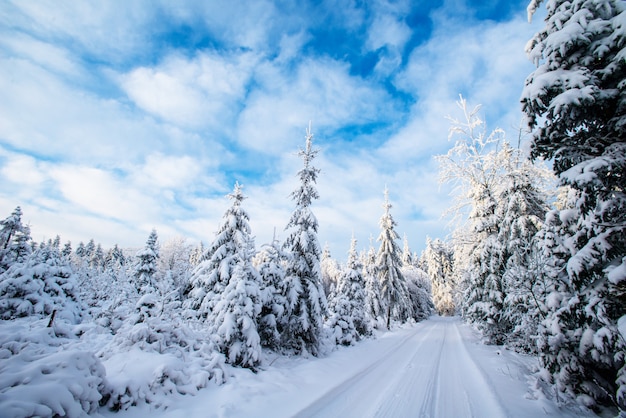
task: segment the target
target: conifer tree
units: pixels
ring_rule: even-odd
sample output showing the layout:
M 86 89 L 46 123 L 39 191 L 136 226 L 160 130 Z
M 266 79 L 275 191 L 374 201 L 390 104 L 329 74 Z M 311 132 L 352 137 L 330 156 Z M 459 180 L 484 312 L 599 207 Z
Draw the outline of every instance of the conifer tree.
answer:
M 29 225 L 22 225 L 22 212 L 19 205 L 9 217 L 0 222 L 0 273 L 8 269 L 13 263 L 20 262 L 24 262 L 32 252 L 32 248 Z
M 331 257 L 329 248 L 327 243 L 324 248 L 321 257 L 320 266 L 324 291 L 327 298 L 330 301 L 335 293 L 337 286 L 339 277 L 341 273 L 339 265 L 337 261 Z
M 214 340 L 216 348 L 225 355 L 228 362 L 234 365 L 250 368 L 254 368 L 261 361 L 261 347 L 257 324 L 263 302 L 261 298 L 261 278 L 252 264 L 252 258 L 254 251 L 254 244 L 249 223 L 249 216 L 242 206 L 245 197 L 242 192 L 242 187 L 236 182 L 233 192 L 228 195 L 233 204 L 225 213 L 215 238 L 208 250 L 205 259 L 193 272 L 191 298 L 186 304 L 193 309 L 197 309 L 201 317 L 205 317 L 208 329 Z
M 290 232 L 284 244 L 284 248 L 290 255 L 286 270 L 285 286 L 284 290 L 287 301 L 286 323 L 283 332 L 284 347 L 301 352 L 309 352 L 316 356 L 319 352 L 323 328 L 323 317 L 327 309 L 327 303 L 322 283 L 320 264 L 321 251 L 317 236 L 318 226 L 317 220 L 311 209 L 312 201 L 319 198 L 315 185 L 319 170 L 312 165 L 313 160 L 319 151 L 312 148 L 313 135 L 309 126 L 306 132 L 306 147 L 298 153 L 303 161 L 303 167 L 299 172 L 300 186 L 290 195 L 297 205 L 286 227 Z
M 366 310 L 371 322 L 374 326 L 379 327 L 379 322 L 384 316 L 386 311 L 384 301 L 382 297 L 376 262 L 376 251 L 372 243 L 374 237 L 370 237 L 370 246 L 368 252 L 363 257 L 363 276 L 365 281 L 366 301 Z
M 370 322 L 366 312 L 366 300 L 365 283 L 361 272 L 363 267 L 360 263 L 356 249 L 357 240 L 353 237 L 351 243 L 347 263 L 339 277 L 335 298 L 329 306 L 332 315 L 329 321 L 329 326 L 333 332 L 337 343 L 345 345 L 349 345 L 363 337 L 371 334 Z
M 453 266 L 454 260 L 452 247 L 439 239 L 431 240 L 429 236 L 426 243 L 426 247 L 421 256 L 421 263 L 431 282 L 433 303 L 438 314 L 443 316 L 454 315 L 456 310 L 455 302 L 453 294 L 455 290 L 455 286 L 453 274 Z
M 147 239 L 145 247 L 137 252 L 136 255 L 137 262 L 134 271 L 135 285 L 140 293 L 144 294 L 154 292 L 157 288 L 157 284 L 154 277 L 157 269 L 157 261 L 159 257 L 158 235 L 154 228 Z M 94 254 L 98 254 L 97 253 L 94 249 Z
M 620 0 L 589 0 L 573 1 L 553 0 L 546 3 L 545 27 L 529 42 L 527 51 L 537 68 L 527 79 L 522 96 L 523 108 L 533 135 L 532 157 L 553 159 L 553 168 L 562 184 L 570 186 L 577 191 L 576 207 L 580 212 L 576 232 L 570 241 L 570 252 L 565 260 L 566 279 L 571 290 L 558 296 L 561 301 L 546 320 L 546 330 L 558 333 L 542 343 L 542 364 L 551 375 L 559 390 L 573 394 L 588 403 L 596 402 L 617 405 L 622 411 L 626 411 L 626 342 L 617 329 L 617 322 L 626 315 L 626 183 L 626 62 L 624 50 L 626 46 L 626 5 Z M 543 1 L 532 0 L 529 6 L 530 17 Z M 559 329 L 573 331 L 560 334 Z
M 59 250 L 51 245 L 44 243 L 26 257 L 13 263 L 10 268 L 0 275 L 0 319 L 10 319 L 27 316 L 37 316 L 42 317 L 54 315 L 74 323 L 78 321 L 81 315 L 81 308 L 78 298 L 72 270 L 68 262 L 62 259 Z
M 397 241 L 400 238 L 395 230 L 396 223 L 389 210 L 392 206 L 389 202 L 388 190 L 385 188 L 385 202 L 383 206 L 385 211 L 380 221 L 381 232 L 378 239 L 380 246 L 378 251 L 376 260 L 378 276 L 381 287 L 381 294 L 386 306 L 386 325 L 389 330 L 391 319 L 403 321 L 408 318 L 412 309 L 404 277 L 401 270 L 402 265 L 401 254 Z
M 257 267 L 261 280 L 261 293 L 263 304 L 258 322 L 258 329 L 261 340 L 261 344 L 266 347 L 276 350 L 280 348 L 280 335 L 284 325 L 286 306 L 286 299 L 283 290 L 285 283 L 285 265 L 287 256 L 275 238 L 271 244 L 265 245 L 255 259 L 257 263 Z

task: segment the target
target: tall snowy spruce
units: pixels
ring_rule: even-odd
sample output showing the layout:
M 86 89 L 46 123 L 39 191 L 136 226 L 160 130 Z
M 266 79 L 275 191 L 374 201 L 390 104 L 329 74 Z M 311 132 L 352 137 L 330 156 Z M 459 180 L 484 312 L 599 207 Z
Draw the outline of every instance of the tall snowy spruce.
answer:
M 362 275 L 365 281 L 366 301 L 366 311 L 373 326 L 377 328 L 382 328 L 386 310 L 385 305 L 381 291 L 381 287 L 377 271 L 376 256 L 376 250 L 373 245 L 373 237 L 370 237 L 370 246 L 368 252 L 362 255 L 363 265 Z
M 500 187 L 498 187 L 496 216 L 500 220 L 497 240 L 502 244 L 503 253 L 507 257 L 505 261 L 504 280 L 507 288 L 504 301 L 505 311 L 504 316 L 513 328 L 507 337 L 507 343 L 524 352 L 536 352 L 537 329 L 543 314 L 542 302 L 545 297 L 545 285 L 542 279 L 542 259 L 536 241 L 536 235 L 542 226 L 545 215 L 548 210 L 547 197 L 543 186 L 547 180 L 553 180 L 551 173 L 540 164 L 532 164 L 520 149 L 514 149 L 506 141 L 501 148 L 504 164 Z
M 136 263 L 133 275 L 137 289 L 141 294 L 151 293 L 155 291 L 157 286 L 155 282 L 155 275 L 157 268 L 157 263 L 159 256 L 158 236 L 156 231 L 154 228 L 147 239 L 145 247 L 136 253 Z
M 323 288 L 320 265 L 321 249 L 317 238 L 318 222 L 311 209 L 312 202 L 319 197 L 315 184 L 319 170 L 311 164 L 318 151 L 312 148 L 313 135 L 309 126 L 306 132 L 306 147 L 298 153 L 303 161 L 303 167 L 299 172 L 300 186 L 290 195 L 297 205 L 286 228 L 290 232 L 284 244 L 284 250 L 290 254 L 287 266 L 284 290 L 287 304 L 286 317 L 282 336 L 283 340 L 283 347 L 303 353 L 307 352 L 315 355 L 319 353 L 323 328 L 323 317 L 327 309 L 327 303 Z
M 626 342 L 617 329 L 626 312 L 626 127 L 626 3 L 618 0 L 586 0 L 574 1 L 553 0 L 546 2 L 546 26 L 528 43 L 527 52 L 537 68 L 527 79 L 521 100 L 533 135 L 532 157 L 553 159 L 553 167 L 562 184 L 570 186 L 579 193 L 575 206 L 582 215 L 577 221 L 577 232 L 569 244 L 571 250 L 565 261 L 566 279 L 571 292 L 550 294 L 551 306 L 540 345 L 542 363 L 559 390 L 576 396 L 585 403 L 613 404 L 626 412 Z M 543 1 L 533 0 L 528 7 L 530 17 Z
M 332 314 L 328 322 L 337 343 L 338 344 L 349 345 L 361 339 L 361 337 L 371 335 L 371 330 L 370 321 L 366 311 L 366 300 L 365 283 L 361 272 L 363 268 L 359 260 L 356 248 L 357 240 L 352 238 L 351 245 L 346 266 L 340 274 L 335 293 L 335 297 L 329 303 L 329 307 Z
M 0 222 L 0 273 L 8 269 L 13 263 L 25 261 L 32 251 L 30 232 L 30 228 L 26 225 L 22 224 L 22 214 L 21 207 L 17 206 L 10 216 Z
M 285 264 L 288 257 L 281 247 L 277 240 L 273 239 L 272 243 L 264 246 L 261 250 L 255 257 L 256 267 L 262 280 L 261 293 L 263 304 L 258 323 L 258 330 L 261 341 L 261 345 L 277 351 L 280 347 L 280 334 L 282 330 L 285 313 L 286 299 L 283 290 L 285 279 Z
M 192 278 L 193 287 L 189 307 L 198 309 L 201 317 L 206 315 L 206 323 L 218 350 L 224 354 L 228 362 L 234 365 L 250 368 L 257 366 L 261 359 L 261 347 L 257 324 L 257 320 L 262 308 L 261 288 L 261 278 L 252 264 L 252 258 L 254 251 L 254 243 L 249 224 L 249 216 L 241 205 L 245 197 L 242 192 L 241 186 L 237 183 L 229 197 L 232 201 L 232 206 L 226 211 L 216 237 L 208 251 L 208 258 L 198 266 Z
M 396 223 L 389 210 L 392 206 L 389 202 L 388 190 L 385 188 L 385 202 L 383 208 L 386 210 L 380 220 L 380 226 L 381 230 L 378 240 L 380 244 L 376 260 L 378 276 L 381 287 L 381 294 L 385 303 L 386 313 L 386 325 L 389 330 L 391 319 L 402 321 L 407 320 L 412 311 L 411 303 L 403 274 L 401 270 L 402 265 L 401 256 L 401 251 L 397 242 L 399 236 L 395 230 Z

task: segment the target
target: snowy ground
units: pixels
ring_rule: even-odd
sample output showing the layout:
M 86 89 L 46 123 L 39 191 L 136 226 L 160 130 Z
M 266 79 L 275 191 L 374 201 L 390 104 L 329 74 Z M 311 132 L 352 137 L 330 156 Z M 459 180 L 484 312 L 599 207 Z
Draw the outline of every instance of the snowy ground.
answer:
M 557 416 L 592 416 L 581 411 L 560 408 L 546 398 L 534 399 L 529 392 L 529 369 L 535 360 L 496 347 L 483 345 L 472 330 L 457 318 L 434 317 L 421 323 L 382 334 L 376 339 L 368 340 L 351 347 L 338 349 L 324 358 L 294 358 L 276 357 L 273 363 L 257 374 L 241 369 L 222 386 L 211 386 L 201 391 L 195 396 L 182 396 L 172 399 L 167 409 L 154 410 L 145 405 L 116 413 L 105 411 L 104 415 L 118 418 L 143 416 L 158 417 L 313 417 L 520 417 Z

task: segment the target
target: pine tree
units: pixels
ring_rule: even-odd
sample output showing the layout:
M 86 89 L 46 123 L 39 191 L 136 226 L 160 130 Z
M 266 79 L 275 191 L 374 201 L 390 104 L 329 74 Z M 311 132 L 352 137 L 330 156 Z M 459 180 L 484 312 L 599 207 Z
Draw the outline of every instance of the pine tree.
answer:
M 189 297 L 184 304 L 195 316 L 203 318 L 218 350 L 225 355 L 228 362 L 234 365 L 250 368 L 256 367 L 261 360 L 261 343 L 258 331 L 258 318 L 261 313 L 263 301 L 261 295 L 261 278 L 252 264 L 252 259 L 255 249 L 247 212 L 242 208 L 242 203 L 245 198 L 240 185 L 236 183 L 233 192 L 227 196 L 233 202 L 225 213 L 214 240 L 205 253 L 203 260 L 192 273 Z
M 159 255 L 158 235 L 154 228 L 147 239 L 145 247 L 136 253 L 136 263 L 134 273 L 135 285 L 140 294 L 152 293 L 157 289 L 157 285 L 155 276 L 157 269 L 157 262 Z M 98 254 L 97 253 L 94 249 L 94 254 Z
M 538 324 L 541 319 L 541 297 L 543 296 L 541 274 L 541 256 L 535 238 L 542 225 L 548 207 L 546 194 L 542 185 L 552 178 L 547 170 L 538 164 L 534 165 L 524 157 L 519 149 L 514 149 L 505 141 L 502 146 L 503 159 L 505 163 L 501 182 L 498 188 L 498 197 L 497 218 L 501 220 L 499 224 L 498 239 L 503 245 L 506 263 L 504 277 L 507 288 L 504 302 L 506 319 L 513 328 L 506 339 L 509 344 L 524 352 L 535 352 Z
M 433 303 L 436 310 L 439 315 L 454 315 L 456 311 L 456 307 L 453 293 L 455 289 L 453 274 L 454 257 L 452 247 L 439 239 L 431 240 L 429 236 L 426 243 L 426 247 L 421 256 L 421 263 L 431 282 Z
M 261 293 L 263 304 L 258 322 L 258 329 L 261 340 L 261 345 L 276 350 L 280 349 L 280 336 L 281 332 L 284 327 L 285 313 L 287 304 L 284 291 L 285 279 L 285 264 L 288 256 L 282 250 L 277 240 L 275 238 L 272 243 L 264 246 L 260 253 L 256 256 L 257 268 L 262 282 L 261 289 Z
M 380 327 L 379 320 L 382 320 L 386 311 L 384 301 L 382 297 L 380 283 L 377 271 L 376 256 L 376 251 L 372 243 L 373 239 L 371 236 L 369 249 L 363 258 L 363 276 L 365 281 L 366 301 L 366 312 L 368 315 L 372 324 L 376 327 Z
M 12 264 L 19 262 L 24 262 L 32 252 L 32 247 L 29 226 L 22 224 L 22 212 L 19 205 L 8 218 L 0 222 L 0 273 L 7 270 Z
M 283 332 L 283 345 L 298 352 L 309 352 L 315 356 L 319 353 L 323 328 L 323 317 L 327 309 L 327 303 L 322 283 L 320 264 L 321 251 L 317 236 L 318 222 L 311 209 L 311 205 L 314 200 L 319 198 L 315 185 L 319 170 L 312 165 L 312 161 L 319 151 L 312 148 L 312 141 L 313 137 L 310 127 L 306 132 L 306 144 L 305 149 L 300 151 L 299 155 L 303 160 L 303 167 L 299 172 L 300 186 L 290 195 L 297 205 L 286 228 L 291 230 L 284 244 L 284 248 L 290 255 L 286 270 L 286 285 L 284 290 L 287 301 L 286 323 Z
M 252 264 L 252 256 L 254 252 L 254 244 L 249 223 L 249 216 L 241 206 L 244 197 L 240 185 L 236 183 L 234 190 L 228 197 L 234 202 L 225 215 L 223 223 L 220 229 L 223 233 L 217 235 L 220 240 L 228 236 L 229 241 L 223 241 L 221 247 L 211 246 L 216 249 L 214 255 L 221 252 L 228 253 L 224 259 L 229 259 L 228 264 L 221 263 L 217 264 L 218 272 L 209 272 L 210 277 L 214 274 L 219 275 L 219 283 L 224 285 L 222 292 L 218 287 L 214 287 L 215 294 L 212 303 L 213 307 L 206 317 L 209 331 L 213 336 L 217 349 L 225 355 L 228 363 L 253 369 L 261 360 L 261 347 L 257 321 L 262 309 L 263 301 L 261 297 L 261 278 Z
M 329 305 L 332 314 L 328 323 L 338 344 L 349 345 L 361 339 L 361 337 L 371 335 L 371 331 L 370 322 L 366 312 L 366 298 L 365 283 L 361 272 L 363 267 L 359 261 L 356 247 L 357 241 L 353 236 L 346 266 L 339 277 L 335 298 Z
M 51 317 L 55 316 L 73 323 L 77 322 L 81 315 L 81 307 L 77 296 L 76 285 L 69 262 L 63 260 L 59 251 L 51 245 L 43 244 L 26 257 L 12 264 L 9 269 L 0 275 L 0 319 L 10 319 L 27 316 Z
M 381 294 L 386 306 L 386 325 L 389 330 L 391 319 L 402 321 L 406 320 L 409 316 L 412 310 L 410 301 L 404 277 L 401 271 L 402 262 L 400 258 L 401 253 L 398 245 L 396 241 L 399 237 L 395 230 L 396 223 L 389 210 L 392 206 L 389 202 L 388 190 L 386 188 L 385 193 L 385 202 L 383 206 L 385 211 L 380 221 L 381 232 L 378 239 L 380 243 L 376 261 L 379 281 L 381 286 Z
M 325 294 L 328 300 L 332 299 L 333 295 L 335 294 L 339 277 L 341 273 L 339 265 L 337 261 L 331 257 L 330 251 L 328 245 L 326 245 L 323 250 L 320 263 L 320 267 L 322 276 L 322 281 Z
M 407 237 L 405 233 L 403 240 L 403 244 L 402 261 L 403 266 L 412 266 L 413 264 L 413 258 L 412 253 L 410 249 Z
M 617 405 L 622 411 L 626 410 L 626 342 L 617 330 L 617 323 L 626 313 L 626 182 L 626 85 L 625 81 L 626 65 L 624 49 L 626 45 L 626 4 L 617 0 L 588 0 L 572 1 L 554 0 L 546 3 L 545 27 L 529 43 L 528 54 L 538 68 L 527 78 L 522 97 L 523 108 L 533 135 L 532 156 L 553 159 L 553 168 L 562 184 L 570 186 L 578 191 L 576 206 L 580 213 L 570 252 L 565 261 L 569 291 L 559 296 L 565 299 L 546 321 L 555 329 L 569 329 L 572 333 L 558 334 L 566 341 L 558 345 L 554 339 L 542 346 L 544 367 L 550 372 L 559 390 L 575 394 L 587 403 L 597 402 Z M 529 16 L 541 5 L 541 0 L 533 0 L 529 7 Z M 571 353 L 554 357 L 557 348 L 562 351 L 566 345 Z

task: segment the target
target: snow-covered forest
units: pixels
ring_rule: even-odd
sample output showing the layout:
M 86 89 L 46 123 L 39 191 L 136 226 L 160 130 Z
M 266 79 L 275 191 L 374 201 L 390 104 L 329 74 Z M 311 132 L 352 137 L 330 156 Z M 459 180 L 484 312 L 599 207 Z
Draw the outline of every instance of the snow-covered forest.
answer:
M 461 96 L 457 109 L 450 109 L 450 151 L 438 157 L 441 182 L 453 185 L 456 204 L 447 213 L 454 221 L 449 237 L 427 240 L 424 252 L 415 255 L 401 237 L 387 190 L 382 191 L 378 238 L 362 253 L 355 238 L 346 237 L 347 262 L 339 263 L 320 245 L 315 207 L 319 170 L 315 164 L 318 151 L 310 126 L 298 155 L 302 162 L 292 199 L 293 213 L 284 222 L 285 239 L 257 245 L 246 208 L 245 185 L 234 184 L 227 208 L 214 234 L 207 231 L 206 243 L 194 244 L 182 237 L 162 242 L 154 229 L 142 249 L 104 248 L 93 240 L 78 243 L 62 242 L 62 237 L 35 243 L 19 206 L 0 223 L 0 409 L 2 417 L 79 416 L 105 410 L 127 410 L 143 403 L 158 409 L 171 396 L 194 395 L 210 385 L 224 384 L 236 369 L 262 373 L 265 364 L 281 356 L 312 358 L 373 338 L 377 331 L 422 321 L 434 314 L 461 317 L 480 331 L 486 344 L 499 345 L 538 358 L 537 386 L 558 403 L 576 402 L 595 411 L 626 412 L 626 7 L 622 1 L 583 0 L 574 2 L 547 0 L 546 26 L 528 43 L 527 52 L 537 69 L 526 80 L 521 100 L 527 126 L 512 135 L 484 123 L 480 106 L 472 106 Z M 531 18 L 543 1 L 533 0 L 528 10 Z

